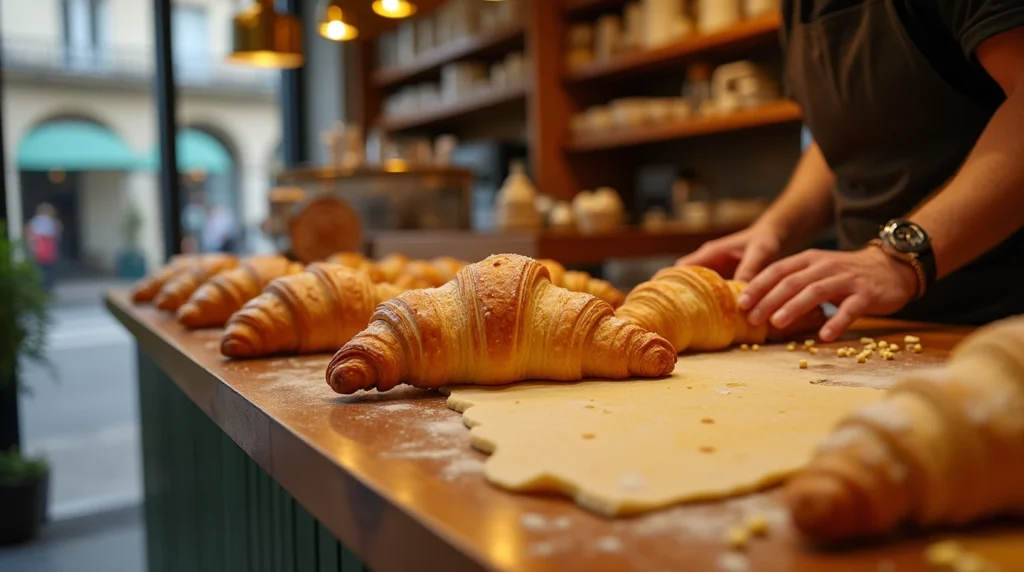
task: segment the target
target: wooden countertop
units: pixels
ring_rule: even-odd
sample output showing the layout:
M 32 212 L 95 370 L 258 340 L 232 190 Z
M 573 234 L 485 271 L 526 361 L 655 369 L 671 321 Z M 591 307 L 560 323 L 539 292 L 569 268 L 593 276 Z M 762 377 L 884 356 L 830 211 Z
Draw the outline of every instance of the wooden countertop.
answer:
M 588 513 L 564 499 L 507 493 L 489 485 L 479 471 L 485 456 L 472 450 L 459 414 L 449 411 L 440 394 L 407 388 L 345 397 L 333 393 L 323 379 L 329 355 L 232 362 L 219 356 L 219 329 L 189 333 L 151 306 L 133 306 L 125 290 L 108 293 L 107 307 L 135 336 L 140 347 L 157 362 L 201 409 L 326 527 L 374 570 L 642 570 L 859 571 L 898 571 L 927 570 L 920 553 L 927 542 L 951 537 L 950 533 L 911 538 L 839 552 L 819 552 L 805 545 L 787 524 L 774 525 L 767 539 L 755 541 L 741 557 L 723 556 L 722 534 L 745 511 L 755 510 L 781 519 L 785 517 L 774 490 L 728 501 L 681 506 L 635 518 L 608 520 Z M 1009 570 L 1024 570 L 1024 527 L 991 525 L 960 535 L 965 545 Z M 853 336 L 913 333 L 920 336 L 928 351 L 913 358 L 925 364 L 940 362 L 966 330 L 883 321 L 863 322 Z M 746 567 L 727 568 L 724 559 L 737 560 Z

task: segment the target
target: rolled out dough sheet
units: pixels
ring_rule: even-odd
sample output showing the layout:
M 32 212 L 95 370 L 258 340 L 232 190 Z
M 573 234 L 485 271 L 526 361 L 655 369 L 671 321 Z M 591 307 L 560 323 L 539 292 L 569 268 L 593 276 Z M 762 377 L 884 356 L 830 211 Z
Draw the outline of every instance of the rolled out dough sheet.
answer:
M 775 484 L 802 466 L 843 415 L 854 408 L 881 399 L 895 369 L 858 379 L 853 360 L 848 361 L 852 383 L 832 366 L 800 370 L 796 361 L 811 356 L 780 352 L 775 355 L 736 353 L 682 357 L 670 379 L 625 382 L 531 383 L 495 388 L 451 387 L 447 406 L 462 413 L 474 447 L 492 454 L 485 463 L 485 477 L 495 485 L 515 491 L 561 492 L 586 508 L 609 516 L 639 513 L 682 502 L 730 497 Z

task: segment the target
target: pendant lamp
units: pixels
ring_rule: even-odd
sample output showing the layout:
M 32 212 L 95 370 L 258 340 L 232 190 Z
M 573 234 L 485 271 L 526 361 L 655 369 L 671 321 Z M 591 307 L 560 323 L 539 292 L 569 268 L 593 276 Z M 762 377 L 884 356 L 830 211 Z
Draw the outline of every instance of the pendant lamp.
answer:
M 264 68 L 287 69 L 300 67 L 304 62 L 301 25 L 297 18 L 290 15 L 277 13 L 274 8 L 274 0 L 257 0 L 251 7 L 237 14 L 232 21 L 232 50 L 226 59 L 230 63 L 244 66 Z
M 321 36 L 333 41 L 346 41 L 354 39 L 358 37 L 359 33 L 358 29 L 345 19 L 341 6 L 342 0 L 328 0 L 321 2 L 321 8 L 318 12 L 322 14 L 318 28 Z
M 407 0 L 375 0 L 372 5 L 372 8 L 375 13 L 386 18 L 405 18 L 415 13 L 417 9 L 413 3 Z

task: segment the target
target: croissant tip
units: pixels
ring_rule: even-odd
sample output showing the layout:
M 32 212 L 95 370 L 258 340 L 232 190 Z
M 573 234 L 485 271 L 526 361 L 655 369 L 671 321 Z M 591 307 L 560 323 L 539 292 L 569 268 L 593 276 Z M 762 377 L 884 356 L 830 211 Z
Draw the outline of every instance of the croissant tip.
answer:
M 853 507 L 846 506 L 851 499 L 847 492 L 842 481 L 830 475 L 812 474 L 795 477 L 787 486 L 785 492 L 785 502 L 789 510 L 794 525 L 805 535 L 820 541 L 831 541 L 849 537 L 853 532 L 850 527 L 855 527 Z
M 202 326 L 201 319 L 201 311 L 197 304 L 189 302 L 177 309 L 177 316 L 179 323 L 189 328 L 196 328 Z
M 251 356 L 255 354 L 255 351 L 245 339 L 229 332 L 224 335 L 221 344 L 221 352 L 224 356 L 232 358 L 238 358 Z
M 340 359 L 337 355 L 329 365 L 327 372 L 327 382 L 334 391 L 340 394 L 350 394 L 362 389 L 369 389 L 377 385 L 377 377 L 375 368 L 361 356 L 347 356 Z

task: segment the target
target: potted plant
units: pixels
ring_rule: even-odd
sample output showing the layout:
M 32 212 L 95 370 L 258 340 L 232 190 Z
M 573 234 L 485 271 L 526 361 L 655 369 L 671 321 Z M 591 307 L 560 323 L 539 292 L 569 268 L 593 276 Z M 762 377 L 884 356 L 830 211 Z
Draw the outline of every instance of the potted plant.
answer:
M 127 206 L 122 214 L 121 229 L 122 247 L 117 256 L 117 273 L 119 278 L 126 279 L 137 279 L 143 277 L 146 273 L 146 267 L 145 258 L 139 245 L 139 236 L 143 222 L 141 214 L 133 201 L 129 201 Z
M 9 242 L 5 225 L 0 222 L 0 516 L 0 544 L 28 540 L 34 537 L 42 523 L 47 509 L 49 473 L 47 462 L 37 459 L 27 459 L 19 453 L 20 439 L 17 412 L 18 381 L 17 366 L 20 359 L 26 359 L 49 365 L 46 355 L 47 332 L 50 322 L 50 299 L 42 284 L 38 269 L 17 243 Z
M 0 545 L 6 545 L 28 541 L 35 537 L 45 520 L 48 506 L 49 476 L 49 467 L 47 462 L 40 458 L 29 458 L 21 455 L 17 447 L 0 453 L 0 511 L 5 515 L 0 520 Z

